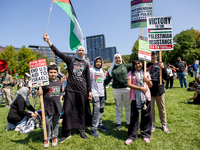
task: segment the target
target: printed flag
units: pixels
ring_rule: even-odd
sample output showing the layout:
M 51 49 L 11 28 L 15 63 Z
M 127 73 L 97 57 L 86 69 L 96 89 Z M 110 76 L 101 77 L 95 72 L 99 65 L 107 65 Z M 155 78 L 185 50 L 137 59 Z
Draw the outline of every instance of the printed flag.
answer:
M 72 51 L 76 49 L 77 49 L 77 47 L 84 44 L 84 41 L 83 34 L 80 27 L 78 22 L 73 8 L 71 4 L 71 1 L 69 0 L 52 0 L 53 3 L 55 3 L 61 7 L 69 16 L 71 20 L 70 33 L 70 47 Z
M 19 79 L 19 76 L 14 69 L 14 73 L 17 79 L 18 77 Z

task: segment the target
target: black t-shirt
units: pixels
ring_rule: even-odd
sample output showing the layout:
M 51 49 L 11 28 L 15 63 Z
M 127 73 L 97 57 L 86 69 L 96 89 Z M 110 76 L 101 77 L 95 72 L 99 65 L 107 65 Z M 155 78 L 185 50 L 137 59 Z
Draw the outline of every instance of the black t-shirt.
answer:
M 67 56 L 62 53 L 59 51 L 57 49 L 53 44 L 51 47 L 52 51 L 66 63 L 68 67 L 69 74 L 67 82 L 67 86 L 66 86 L 65 90 L 74 92 L 83 93 L 87 93 L 91 92 L 91 86 L 90 73 L 89 66 L 85 60 L 79 60 L 70 56 Z
M 62 108 L 60 100 L 60 93 L 62 90 L 62 86 L 60 80 L 56 80 L 58 81 L 49 81 L 49 85 L 45 86 L 42 87 L 43 92 L 44 106 L 45 111 L 45 115 L 48 116 L 56 114 L 61 114 L 62 110 Z
M 8 122 L 14 124 L 15 124 L 19 122 L 26 116 L 30 117 L 31 115 L 31 113 L 30 113 L 26 111 L 25 112 L 25 108 L 26 106 L 28 110 L 35 112 L 35 110 L 31 105 L 27 107 L 26 102 L 22 96 L 20 95 L 18 95 L 14 102 L 11 105 L 11 107 L 7 117 Z
M 178 72 L 184 72 L 184 71 L 186 67 L 186 62 L 185 64 L 182 60 L 180 63 L 179 61 L 176 65 L 177 69 L 178 68 L 180 69 L 176 71 Z
M 162 80 L 162 85 L 160 85 L 160 73 L 159 62 L 155 63 L 151 63 L 151 62 L 147 64 L 147 67 L 152 81 L 153 85 L 150 89 L 151 93 L 151 96 L 160 96 L 165 92 L 164 89 L 164 83 Z M 167 72 L 166 68 L 167 69 L 166 65 L 164 63 L 164 68 L 162 70 L 162 79 L 167 80 L 168 76 Z

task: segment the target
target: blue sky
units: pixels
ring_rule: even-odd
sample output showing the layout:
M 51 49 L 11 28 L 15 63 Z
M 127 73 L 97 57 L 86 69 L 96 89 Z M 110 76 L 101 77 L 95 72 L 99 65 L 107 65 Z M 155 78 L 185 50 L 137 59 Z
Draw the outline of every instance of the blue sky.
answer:
M 77 16 L 80 26 L 85 37 L 100 34 L 104 34 L 105 36 L 106 47 L 111 47 L 116 46 L 118 52 L 122 55 L 131 54 L 132 47 L 140 34 L 140 28 L 130 29 L 130 4 L 131 0 L 71 0 Z M 46 42 L 43 41 L 43 33 L 45 33 L 51 4 L 52 0 L 3 0 L 0 5 L 0 45 L 4 47 L 7 45 L 13 45 L 14 47 L 21 48 L 24 44 L 27 48 L 30 45 L 34 45 L 47 46 Z M 192 28 L 200 30 L 200 19 L 199 12 L 200 0 L 154 0 L 154 16 L 172 16 L 173 36 L 184 30 Z M 69 45 L 70 19 L 66 13 L 57 5 L 53 3 L 53 6 L 47 31 L 53 44 L 62 52 L 71 52 Z M 147 28 L 144 28 L 143 36 L 147 37 Z M 86 41 L 84 45 L 86 48 Z

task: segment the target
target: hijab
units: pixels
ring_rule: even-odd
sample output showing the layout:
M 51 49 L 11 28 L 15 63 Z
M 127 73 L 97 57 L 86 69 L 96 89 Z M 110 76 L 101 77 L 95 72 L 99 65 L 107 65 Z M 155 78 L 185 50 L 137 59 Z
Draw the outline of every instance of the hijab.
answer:
M 103 63 L 102 62 L 102 58 L 99 56 L 97 56 L 94 60 L 94 66 L 95 68 L 100 69 L 101 68 Z M 101 64 L 100 68 L 97 68 L 96 65 L 96 61 L 97 59 L 101 59 Z
M 30 106 L 30 102 L 28 97 L 29 93 L 29 88 L 27 87 L 21 87 L 17 92 L 18 96 L 14 99 L 12 103 L 16 100 L 19 95 L 21 95 L 25 101 L 27 106 Z
M 113 63 L 112 64 L 108 70 L 109 75 L 112 77 L 112 71 L 114 67 L 114 66 L 118 66 L 122 64 L 122 58 L 120 54 L 116 54 L 115 54 L 113 59 Z M 121 60 L 120 64 L 117 64 L 115 61 L 117 55 L 119 56 Z
M 78 50 L 79 52 L 80 48 L 83 48 L 85 52 L 85 48 L 81 45 L 82 46 L 78 46 L 78 49 L 77 47 L 75 58 L 77 58 L 79 60 L 85 60 L 85 54 L 83 57 L 79 57 L 78 54 Z

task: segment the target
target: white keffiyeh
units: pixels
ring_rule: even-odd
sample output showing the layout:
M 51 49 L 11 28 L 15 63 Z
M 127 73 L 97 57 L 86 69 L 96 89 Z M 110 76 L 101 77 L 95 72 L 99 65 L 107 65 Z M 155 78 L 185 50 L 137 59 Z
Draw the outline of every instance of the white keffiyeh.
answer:
M 143 106 L 146 101 L 146 96 L 144 92 L 143 94 L 143 92 L 139 90 L 135 90 L 136 100 L 136 107 L 137 107 L 139 112 L 140 112 Z M 135 70 L 134 74 L 135 74 L 137 86 L 142 87 L 144 86 L 143 78 L 144 74 L 145 73 L 141 70 L 140 72 L 136 70 Z

